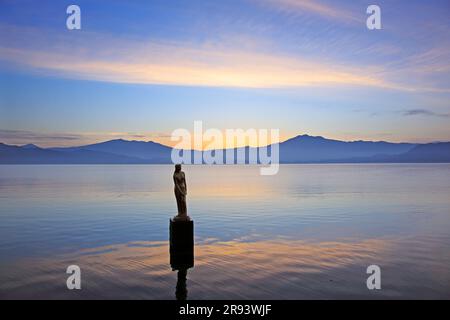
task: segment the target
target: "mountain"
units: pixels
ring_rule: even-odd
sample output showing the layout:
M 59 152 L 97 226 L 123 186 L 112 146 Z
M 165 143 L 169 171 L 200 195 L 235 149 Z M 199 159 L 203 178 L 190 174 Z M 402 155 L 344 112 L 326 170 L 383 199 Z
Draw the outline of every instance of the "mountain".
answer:
M 354 141 L 348 142 L 305 135 L 300 135 L 279 144 L 281 163 L 372 163 L 395 162 L 450 162 L 450 142 L 422 144 L 398 143 L 363 141 Z M 32 144 L 21 146 L 11 146 L 0 143 L 0 164 L 165 164 L 172 163 L 171 158 L 172 148 L 153 142 L 133 141 L 118 139 L 84 146 L 57 148 L 41 148 Z M 236 154 L 237 150 L 244 150 L 247 159 L 250 151 L 261 151 L 256 148 L 245 147 L 241 148 L 222 150 L 225 159 L 226 151 Z M 190 151 L 193 160 L 194 154 L 202 156 L 202 151 Z
M 118 155 L 140 159 L 142 162 L 151 163 L 167 163 L 170 161 L 172 148 L 150 141 L 149 142 L 139 141 L 129 141 L 121 139 L 117 139 L 95 144 L 77 147 L 61 148 L 51 148 L 50 150 L 62 152 L 75 152 L 83 150 L 106 153 L 114 155 Z
M 443 142 L 439 143 L 434 143 L 419 145 L 414 148 L 406 153 L 401 155 L 402 160 L 407 161 L 407 160 L 417 162 L 450 162 L 450 142 Z
M 21 147 L 21 148 L 28 149 L 40 149 L 37 145 L 33 144 L 27 144 L 22 146 Z
M 405 153 L 397 155 L 393 155 L 389 156 L 385 155 L 379 155 L 371 158 L 363 159 L 359 159 L 363 162 L 384 162 L 415 163 L 450 163 L 450 142 L 441 142 L 439 143 L 433 143 L 417 145 L 417 146 Z
M 280 162 L 285 163 L 329 162 L 333 162 L 345 159 L 363 158 L 372 157 L 378 155 L 397 155 L 408 151 L 415 147 L 415 144 L 403 143 L 376 142 L 368 141 L 354 141 L 350 142 L 328 139 L 318 136 L 301 135 L 280 143 Z
M 61 152 L 48 149 L 11 146 L 0 143 L 0 164 L 120 164 L 127 163 L 132 164 L 145 162 L 140 159 L 124 156 L 86 150 L 79 150 L 71 152 Z

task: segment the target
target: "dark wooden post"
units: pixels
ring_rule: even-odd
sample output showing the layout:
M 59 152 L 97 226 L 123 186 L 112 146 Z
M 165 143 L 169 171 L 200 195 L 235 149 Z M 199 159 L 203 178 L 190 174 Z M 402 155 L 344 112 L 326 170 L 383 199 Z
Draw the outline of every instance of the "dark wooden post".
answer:
M 194 266 L 194 223 L 192 220 L 188 221 L 173 221 L 171 218 L 169 227 L 170 233 L 170 263 L 173 270 L 186 270 Z

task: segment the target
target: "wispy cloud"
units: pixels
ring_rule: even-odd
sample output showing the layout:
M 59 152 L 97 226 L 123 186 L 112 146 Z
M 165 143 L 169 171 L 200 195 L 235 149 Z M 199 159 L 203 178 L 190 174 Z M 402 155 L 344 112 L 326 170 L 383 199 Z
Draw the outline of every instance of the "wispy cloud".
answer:
M 444 117 L 450 117 L 450 114 L 438 113 L 429 110 L 421 109 L 409 109 L 411 110 L 407 110 L 403 111 L 403 115 L 406 116 L 413 116 L 420 115 L 425 116 Z
M 23 145 L 31 143 L 35 144 L 39 146 L 47 147 L 66 146 L 71 146 L 76 145 L 78 142 L 86 140 L 85 139 L 84 135 L 80 134 L 64 133 L 48 133 L 36 132 L 25 130 L 0 130 L 0 142 L 3 143 L 13 145 Z
M 362 17 L 358 15 L 355 15 L 352 11 L 343 9 L 330 5 L 320 1 L 314 0 L 255 0 L 259 3 L 269 5 L 280 10 L 282 10 L 288 13 L 301 14 L 311 14 L 315 15 L 340 22 L 349 23 L 357 23 L 363 21 Z
M 38 133 L 30 131 L 22 130 L 0 130 L 0 141 L 13 140 L 19 140 L 28 141 L 27 143 L 32 141 L 36 142 L 45 141 L 45 142 L 52 141 L 62 141 L 60 140 L 72 141 L 80 139 L 83 135 L 75 134 L 52 134 Z
M 225 52 L 194 50 L 183 48 L 174 48 L 170 46 L 159 46 L 160 61 L 146 61 L 137 57 L 131 57 L 116 61 L 93 59 L 88 60 L 82 57 L 74 57 L 67 54 L 63 54 L 0 48 L 0 56 L 5 60 L 32 68 L 38 71 L 52 75 L 60 75 L 65 77 L 123 83 L 177 85 L 222 87 L 269 88 L 298 87 L 320 85 L 353 85 L 387 87 L 391 85 L 382 80 L 366 75 L 364 71 L 357 68 L 339 68 L 310 61 L 301 61 L 293 59 L 241 52 Z M 177 50 L 177 54 L 184 56 L 179 58 L 174 57 L 173 50 Z
M 396 59 L 386 64 L 386 68 L 383 73 L 385 77 L 393 80 L 394 81 L 400 81 L 400 79 L 408 79 L 407 81 L 413 85 L 420 86 L 424 91 L 441 92 L 449 92 L 450 82 L 450 66 L 448 62 L 450 58 L 450 46 L 443 43 L 430 48 L 425 48 L 414 54 L 407 55 L 402 59 Z
M 85 132 L 81 133 L 55 132 L 41 132 L 25 130 L 0 130 L 0 142 L 12 145 L 23 145 L 32 143 L 42 147 L 58 147 L 77 146 L 101 142 L 114 139 L 120 139 L 144 141 L 152 141 L 167 144 L 170 139 L 170 134 L 162 132 L 145 133 L 115 132 Z
M 0 59 L 14 65 L 42 74 L 59 76 L 69 78 L 125 83 L 251 88 L 279 88 L 313 86 L 354 85 L 401 89 L 401 86 L 391 83 L 373 73 L 374 67 L 352 65 L 344 65 L 327 61 L 290 56 L 275 52 L 263 47 L 258 50 L 249 50 L 241 49 L 229 43 L 194 45 L 186 43 L 162 42 L 151 41 L 143 42 L 104 35 L 85 33 L 78 37 L 64 34 L 53 35 L 49 31 L 44 38 L 41 30 L 22 29 L 14 27 L 9 32 L 4 28 L 3 33 L 13 34 L 15 39 L 30 40 L 25 44 L 12 40 L 0 45 Z M 41 39 L 35 44 L 35 38 Z
M 84 32 L 78 34 L 67 32 L 58 33 L 47 30 L 9 26 L 1 26 L 0 34 L 6 41 L 0 45 L 0 60 L 8 65 L 24 69 L 29 72 L 72 79 L 77 79 L 123 83 L 216 87 L 257 88 L 282 88 L 346 86 L 365 86 L 410 91 L 450 92 L 450 88 L 443 87 L 428 77 L 418 77 L 417 72 L 411 64 L 393 65 L 374 65 L 359 63 L 344 63 L 332 57 L 307 57 L 300 55 L 291 55 L 279 52 L 275 48 L 259 45 L 256 40 L 249 48 L 231 40 L 211 43 L 207 42 L 203 43 L 176 42 L 133 39 L 103 34 Z M 416 72 L 416 77 L 410 77 L 412 72 Z M 436 68 L 439 61 L 434 58 Z

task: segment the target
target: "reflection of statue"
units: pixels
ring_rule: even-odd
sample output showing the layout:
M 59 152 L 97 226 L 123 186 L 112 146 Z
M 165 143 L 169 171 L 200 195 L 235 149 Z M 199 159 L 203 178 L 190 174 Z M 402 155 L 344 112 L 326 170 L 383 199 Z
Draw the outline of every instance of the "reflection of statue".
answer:
M 177 275 L 177 280 L 176 291 L 175 295 L 177 300 L 186 300 L 188 291 L 187 288 L 186 283 L 187 269 L 179 269 Z
M 177 203 L 178 215 L 172 220 L 177 221 L 189 221 L 190 219 L 187 213 L 186 199 L 187 191 L 187 187 L 184 173 L 181 169 L 181 164 L 175 164 L 175 171 L 173 175 L 174 185 L 174 190 Z

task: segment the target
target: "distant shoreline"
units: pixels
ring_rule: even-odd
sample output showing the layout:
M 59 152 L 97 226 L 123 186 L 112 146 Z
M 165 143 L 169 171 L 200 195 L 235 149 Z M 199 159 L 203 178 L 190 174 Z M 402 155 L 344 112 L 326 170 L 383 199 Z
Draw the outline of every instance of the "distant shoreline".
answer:
M 45 163 L 0 163 L 0 166 L 172 166 L 175 164 L 163 163 L 121 163 L 119 164 L 109 163 Z M 347 165 L 373 165 L 388 164 L 392 165 L 397 164 L 397 165 L 414 164 L 450 164 L 450 160 L 449 162 L 315 162 L 293 163 L 279 163 L 279 165 Z M 182 164 L 185 166 L 206 166 L 210 167 L 215 166 L 219 167 L 224 166 L 252 166 L 256 167 L 267 166 L 262 164 Z

